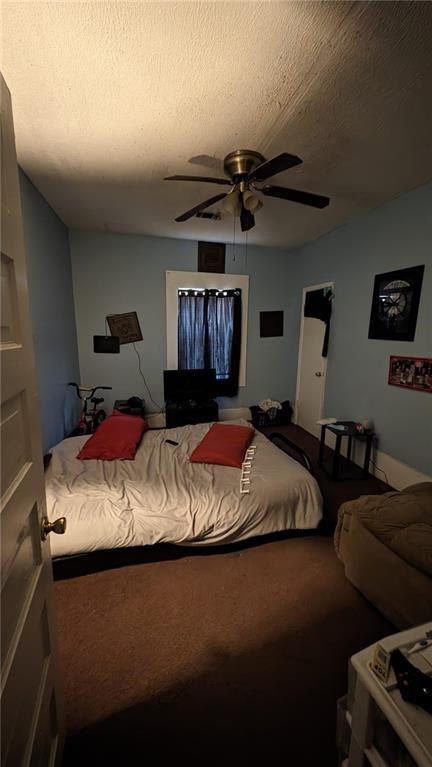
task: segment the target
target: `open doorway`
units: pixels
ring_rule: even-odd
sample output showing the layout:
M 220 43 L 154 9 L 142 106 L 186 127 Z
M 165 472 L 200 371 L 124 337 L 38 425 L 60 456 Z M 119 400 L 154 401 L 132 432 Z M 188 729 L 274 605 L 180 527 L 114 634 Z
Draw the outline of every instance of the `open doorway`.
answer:
M 320 429 L 316 422 L 323 416 L 327 363 L 327 358 L 323 354 L 323 350 L 327 324 L 321 319 L 311 316 L 305 316 L 305 307 L 307 299 L 312 299 L 323 295 L 324 291 L 329 290 L 333 291 L 334 285 L 331 281 L 317 285 L 309 286 L 303 289 L 301 308 L 301 318 L 297 375 L 297 381 L 295 411 L 295 423 L 313 435 L 318 437 Z

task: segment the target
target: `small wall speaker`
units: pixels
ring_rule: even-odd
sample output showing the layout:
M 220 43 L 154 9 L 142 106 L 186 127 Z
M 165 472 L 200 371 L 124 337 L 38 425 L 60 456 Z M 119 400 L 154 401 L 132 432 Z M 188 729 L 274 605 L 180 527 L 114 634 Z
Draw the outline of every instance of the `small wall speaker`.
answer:
M 93 338 L 93 347 L 95 353 L 119 353 L 120 349 L 120 342 L 118 336 L 99 336 L 95 335 Z

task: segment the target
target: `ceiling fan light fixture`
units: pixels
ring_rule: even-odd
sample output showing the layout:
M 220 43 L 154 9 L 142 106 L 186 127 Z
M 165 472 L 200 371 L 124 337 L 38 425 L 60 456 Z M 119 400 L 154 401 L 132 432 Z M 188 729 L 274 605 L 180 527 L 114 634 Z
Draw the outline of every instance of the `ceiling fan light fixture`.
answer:
M 259 198 L 255 196 L 247 189 L 243 194 L 243 206 L 253 214 L 255 214 L 263 205 Z
M 241 211 L 241 205 L 240 196 L 237 190 L 235 190 L 227 195 L 222 203 L 222 207 L 224 211 L 234 216 L 239 216 Z

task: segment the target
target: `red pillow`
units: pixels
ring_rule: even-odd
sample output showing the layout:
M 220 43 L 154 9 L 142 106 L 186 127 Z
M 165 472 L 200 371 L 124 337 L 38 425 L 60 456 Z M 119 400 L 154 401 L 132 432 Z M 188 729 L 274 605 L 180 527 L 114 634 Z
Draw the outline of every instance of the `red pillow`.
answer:
M 80 451 L 77 458 L 83 460 L 93 459 L 108 460 L 133 460 L 143 434 L 149 427 L 147 422 L 139 416 L 131 416 L 114 411 L 112 415 L 102 422 L 95 433 L 89 438 Z
M 217 423 L 212 425 L 207 434 L 195 449 L 190 457 L 191 462 L 209 463 L 228 466 L 232 467 L 241 468 L 246 451 L 254 435 L 254 429 L 238 425 L 225 425 Z

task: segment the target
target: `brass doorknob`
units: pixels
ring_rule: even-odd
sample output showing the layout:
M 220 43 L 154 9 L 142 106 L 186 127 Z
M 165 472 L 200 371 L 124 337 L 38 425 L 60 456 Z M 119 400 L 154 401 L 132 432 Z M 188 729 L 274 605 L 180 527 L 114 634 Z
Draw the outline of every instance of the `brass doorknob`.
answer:
M 50 522 L 46 516 L 42 518 L 41 525 L 41 540 L 45 541 L 49 533 L 53 532 L 57 534 L 65 534 L 67 521 L 65 517 L 61 517 L 57 519 L 53 522 Z
M 323 375 L 323 373 L 321 372 L 315 372 L 315 376 L 318 377 L 322 377 Z

